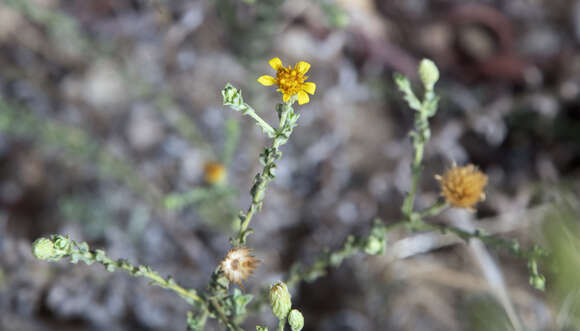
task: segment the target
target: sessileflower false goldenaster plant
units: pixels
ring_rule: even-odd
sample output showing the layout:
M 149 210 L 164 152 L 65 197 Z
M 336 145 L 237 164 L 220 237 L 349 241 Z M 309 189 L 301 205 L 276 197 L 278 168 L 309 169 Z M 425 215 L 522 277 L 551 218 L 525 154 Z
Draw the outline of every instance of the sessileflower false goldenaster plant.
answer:
M 266 75 L 259 77 L 258 82 L 266 86 L 277 85 L 283 101 L 275 107 L 279 120 L 278 127 L 273 127 L 258 114 L 251 106 L 244 102 L 241 91 L 228 83 L 222 91 L 223 104 L 252 118 L 271 140 L 270 146 L 263 149 L 260 158 L 262 168 L 255 176 L 250 190 L 251 202 L 248 209 L 239 213 L 236 233 L 230 239 L 230 247 L 224 260 L 217 265 L 206 288 L 200 291 L 181 287 L 172 277 L 163 277 L 148 266 L 134 265 L 123 259 L 113 260 L 102 250 L 91 250 L 87 244 L 74 241 L 67 236 L 54 235 L 36 240 L 33 244 L 33 253 L 38 259 L 50 261 L 69 259 L 72 264 L 82 261 L 88 264 L 100 263 L 110 272 L 121 269 L 133 276 L 147 278 L 153 284 L 175 292 L 191 306 L 192 311 L 187 314 L 187 325 L 189 330 L 203 330 L 209 318 L 217 319 L 227 330 L 241 331 L 248 312 L 248 303 L 255 297 L 246 293 L 242 282 L 255 272 L 259 260 L 251 254 L 247 239 L 253 231 L 250 227 L 251 220 L 261 210 L 268 185 L 276 176 L 277 161 L 282 157 L 281 146 L 288 142 L 300 116 L 293 108 L 295 101 L 300 105 L 308 103 L 316 90 L 316 83 L 306 81 L 310 64 L 302 60 L 292 67 L 284 67 L 280 58 L 273 58 L 268 62 L 276 71 L 276 77 Z M 359 252 L 374 255 L 383 254 L 387 244 L 387 235 L 393 228 L 402 227 L 412 231 L 432 231 L 452 233 L 465 240 L 478 239 L 490 247 L 506 250 L 516 256 L 527 260 L 530 274 L 530 284 L 539 289 L 545 287 L 545 277 L 538 272 L 538 261 L 547 254 L 537 246 L 528 250 L 522 249 L 517 241 L 499 238 L 481 231 L 471 232 L 450 226 L 430 223 L 427 219 L 442 212 L 450 206 L 472 209 L 484 198 L 484 190 L 488 178 L 474 166 L 453 167 L 442 176 L 435 177 L 440 181 L 443 198 L 424 210 L 415 210 L 414 200 L 419 188 L 419 178 L 422 172 L 424 149 L 430 137 L 429 119 L 436 114 L 439 100 L 433 88 L 439 79 L 439 71 L 431 60 L 422 60 L 418 70 L 424 89 L 424 96 L 421 100 L 415 96 L 409 80 L 404 76 L 396 75 L 395 80 L 410 108 L 415 111 L 415 126 L 410 134 L 413 143 L 412 182 L 401 209 L 402 219 L 388 224 L 380 219 L 375 219 L 368 236 L 349 235 L 339 249 L 323 252 L 311 266 L 296 265 L 291 268 L 284 281 L 265 288 L 252 306 L 256 309 L 270 301 L 270 308 L 278 320 L 277 331 L 283 331 L 288 324 L 291 331 L 300 331 L 304 326 L 304 315 L 292 306 L 290 291 L 301 281 L 312 281 L 325 275 L 328 267 L 339 267 L 343 260 Z M 205 165 L 205 181 L 217 187 L 225 180 L 226 170 L 223 164 L 212 162 Z M 256 330 L 267 331 L 267 327 L 257 326 Z M 230 286 L 233 282 L 243 290 Z

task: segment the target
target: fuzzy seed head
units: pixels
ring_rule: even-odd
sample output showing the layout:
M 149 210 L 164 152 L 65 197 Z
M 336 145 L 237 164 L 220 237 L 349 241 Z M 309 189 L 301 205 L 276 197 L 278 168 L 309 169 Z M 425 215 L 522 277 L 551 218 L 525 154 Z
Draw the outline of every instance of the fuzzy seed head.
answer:
M 441 190 L 441 194 L 453 207 L 464 208 L 474 211 L 473 207 L 479 202 L 485 200 L 485 195 L 484 190 L 488 180 L 487 176 L 481 172 L 473 165 L 469 165 L 461 167 L 454 166 L 450 169 L 442 176 L 438 175 L 434 177 L 440 182 Z
M 234 283 L 243 288 L 242 281 L 246 281 L 256 268 L 260 260 L 251 255 L 251 250 L 245 247 L 241 247 L 239 248 L 231 249 L 227 254 L 224 260 L 221 262 L 220 267 L 229 281 Z

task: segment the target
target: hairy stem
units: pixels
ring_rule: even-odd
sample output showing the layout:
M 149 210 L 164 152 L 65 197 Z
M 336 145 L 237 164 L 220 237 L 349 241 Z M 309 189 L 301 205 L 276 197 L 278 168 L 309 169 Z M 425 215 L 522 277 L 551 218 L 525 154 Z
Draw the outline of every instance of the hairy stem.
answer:
M 270 148 L 266 148 L 261 155 L 261 160 L 263 164 L 262 171 L 256 175 L 253 186 L 250 191 L 252 200 L 250 205 L 246 213 L 240 213 L 240 228 L 237 235 L 232 241 L 232 246 L 240 246 L 245 245 L 247 235 L 252 232 L 249 228 L 250 223 L 254 215 L 261 210 L 263 199 L 269 182 L 275 178 L 276 161 L 280 159 L 282 155 L 279 149 L 282 145 L 286 143 L 294 128 L 297 115 L 293 113 L 292 105 L 295 101 L 293 97 L 289 102 L 282 104 L 278 106 L 279 114 L 279 126 L 275 133 L 272 143 Z M 294 114 L 294 119 L 293 123 L 288 123 L 288 117 Z
M 259 126 L 263 128 L 266 133 L 273 134 L 275 133 L 275 130 L 264 120 L 251 108 L 249 109 L 252 111 L 248 111 L 246 114 L 253 118 L 257 122 Z
M 278 324 L 277 331 L 284 331 L 285 326 L 286 322 L 286 318 L 279 320 Z
M 33 245 L 33 251 L 37 258 L 52 261 L 57 261 L 66 258 L 70 258 L 70 262 L 75 264 L 80 261 L 90 265 L 96 262 L 102 264 L 108 272 L 113 272 L 118 269 L 126 271 L 131 275 L 137 277 L 143 277 L 151 280 L 153 284 L 175 292 L 192 305 L 197 304 L 205 305 L 205 300 L 197 294 L 195 290 L 185 288 L 177 284 L 172 277 L 165 278 L 161 277 L 158 273 L 147 266 L 142 265 L 136 266 L 123 259 L 114 260 L 108 257 L 105 251 L 101 250 L 91 250 L 86 242 L 79 243 L 65 236 L 57 235 L 53 235 L 49 238 L 39 238 Z

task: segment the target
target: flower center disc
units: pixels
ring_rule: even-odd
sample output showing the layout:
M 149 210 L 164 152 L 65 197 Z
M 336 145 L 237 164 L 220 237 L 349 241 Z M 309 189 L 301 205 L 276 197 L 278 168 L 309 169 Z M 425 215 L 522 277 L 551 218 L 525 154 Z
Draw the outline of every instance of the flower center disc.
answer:
M 294 69 L 290 68 L 281 68 L 277 75 L 277 84 L 280 88 L 284 94 L 294 95 L 301 91 L 305 79 L 303 74 Z

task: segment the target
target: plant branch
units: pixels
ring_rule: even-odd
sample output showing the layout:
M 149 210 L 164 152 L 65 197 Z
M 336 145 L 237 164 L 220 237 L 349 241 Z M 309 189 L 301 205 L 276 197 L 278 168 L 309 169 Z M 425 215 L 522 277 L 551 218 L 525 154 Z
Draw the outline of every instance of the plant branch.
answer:
M 255 120 L 257 124 L 268 137 L 273 138 L 276 136 L 276 130 L 269 125 L 266 121 L 261 118 L 251 106 L 244 102 L 241 91 L 228 83 L 222 91 L 223 104 L 232 108 L 233 109 L 251 117 Z
M 43 260 L 58 261 L 64 258 L 69 258 L 71 263 L 75 264 L 81 261 L 89 265 L 96 263 L 102 264 L 108 272 L 113 272 L 117 269 L 123 270 L 136 277 L 143 277 L 151 280 L 153 284 L 175 292 L 191 305 L 205 305 L 205 300 L 197 294 L 196 290 L 186 289 L 176 283 L 172 276 L 166 279 L 162 277 L 148 266 L 141 265 L 135 266 L 126 260 L 122 259 L 114 260 L 108 257 L 104 250 L 91 250 L 86 242 L 79 243 L 71 239 L 67 236 L 57 235 L 53 235 L 48 238 L 40 238 L 35 241 L 33 245 L 33 251 L 36 257 Z
M 239 212 L 240 228 L 237 235 L 231 239 L 232 246 L 242 246 L 246 244 L 246 238 L 252 231 L 249 227 L 251 221 L 254 215 L 261 210 L 262 204 L 267 186 L 275 177 L 276 161 L 280 159 L 282 154 L 279 148 L 287 142 L 294 129 L 297 125 L 299 115 L 294 112 L 292 105 L 297 98 L 292 97 L 288 102 L 276 105 L 279 119 L 279 128 L 275 130 L 270 127 L 262 126 L 264 132 L 273 139 L 270 147 L 264 149 L 260 156 L 260 160 L 263 165 L 261 172 L 256 175 L 250 191 L 251 195 L 251 203 L 246 212 Z M 252 113 L 257 116 L 251 107 L 244 103 L 240 91 L 228 84 L 222 92 L 224 99 L 224 104 L 248 114 L 253 117 Z

